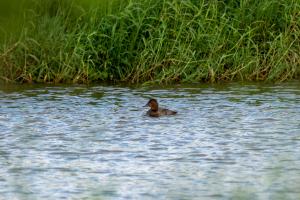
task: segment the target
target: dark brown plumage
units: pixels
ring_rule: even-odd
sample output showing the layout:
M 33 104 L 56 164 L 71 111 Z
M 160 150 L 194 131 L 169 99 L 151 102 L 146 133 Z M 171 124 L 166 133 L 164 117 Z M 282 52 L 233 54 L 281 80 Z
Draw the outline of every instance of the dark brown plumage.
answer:
M 149 116 L 154 117 L 159 117 L 165 115 L 174 115 L 178 112 L 170 110 L 163 108 L 159 108 L 158 103 L 156 99 L 150 99 L 146 105 L 144 106 L 149 106 L 150 108 L 147 112 L 146 114 Z

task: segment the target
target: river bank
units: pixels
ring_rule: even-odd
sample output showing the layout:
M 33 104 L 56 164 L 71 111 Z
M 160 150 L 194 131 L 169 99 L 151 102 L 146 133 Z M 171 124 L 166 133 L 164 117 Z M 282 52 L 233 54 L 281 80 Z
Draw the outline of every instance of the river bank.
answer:
M 294 79 L 299 79 L 300 69 L 300 20 L 299 16 L 300 2 L 291 0 L 285 1 L 271 1 L 267 0 L 238 2 L 234 1 L 185 1 L 169 0 L 159 1 L 155 0 L 147 1 L 142 0 L 128 1 L 118 4 L 116 0 L 111 3 L 103 0 L 96 4 L 92 1 L 37 1 L 28 9 L 24 11 L 24 23 L 15 37 L 9 37 L 0 43 L 0 79 L 9 82 L 50 83 L 88 83 L 108 81 L 117 82 L 140 83 L 150 82 L 161 83 L 169 83 L 178 82 L 182 83 L 203 82 L 238 81 L 270 81 L 279 82 Z

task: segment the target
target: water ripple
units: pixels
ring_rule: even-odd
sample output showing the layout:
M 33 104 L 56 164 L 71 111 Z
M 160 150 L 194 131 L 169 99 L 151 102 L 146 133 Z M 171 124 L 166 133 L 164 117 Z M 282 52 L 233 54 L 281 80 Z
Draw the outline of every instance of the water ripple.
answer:
M 40 86 L 0 87 L 0 197 L 6 199 L 87 199 L 92 198 L 131 199 L 224 199 L 239 198 L 241 194 L 249 199 L 282 198 L 300 199 L 300 90 L 298 82 L 280 85 L 229 84 L 221 86 L 196 85 L 170 87 L 136 88 L 109 86 Z M 161 105 L 180 111 L 177 116 L 152 118 L 145 116 L 146 109 L 142 106 L 152 97 L 158 98 Z

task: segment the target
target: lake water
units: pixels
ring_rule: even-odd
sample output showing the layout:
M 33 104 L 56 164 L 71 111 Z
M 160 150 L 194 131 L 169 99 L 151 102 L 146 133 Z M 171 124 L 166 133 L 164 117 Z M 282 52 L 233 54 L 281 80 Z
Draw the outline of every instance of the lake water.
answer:
M 166 87 L 80 86 L 20 86 L 4 85 L 0 86 L 0 199 L 300 199 L 300 82 L 293 82 L 278 85 L 244 84 L 202 85 L 177 85 Z M 177 116 L 151 118 L 144 115 L 147 110 L 144 106 L 150 98 L 157 98 L 161 106 L 179 111 Z

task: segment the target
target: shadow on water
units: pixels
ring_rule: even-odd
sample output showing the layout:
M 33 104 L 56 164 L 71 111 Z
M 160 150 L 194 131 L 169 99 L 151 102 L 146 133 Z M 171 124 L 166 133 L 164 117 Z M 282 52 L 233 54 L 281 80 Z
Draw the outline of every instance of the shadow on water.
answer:
M 296 199 L 300 197 L 300 90 L 299 81 L 277 85 L 253 84 L 196 85 L 153 86 L 149 87 L 96 85 L 85 86 L 81 85 L 68 86 L 38 85 L 0 85 L 0 196 L 6 199 L 55 199 L 72 198 L 105 199 L 109 198 L 120 199 L 255 199 Z M 151 118 L 144 115 L 147 109 L 143 107 L 149 98 L 157 98 L 161 106 L 177 110 L 179 114 L 171 117 Z

